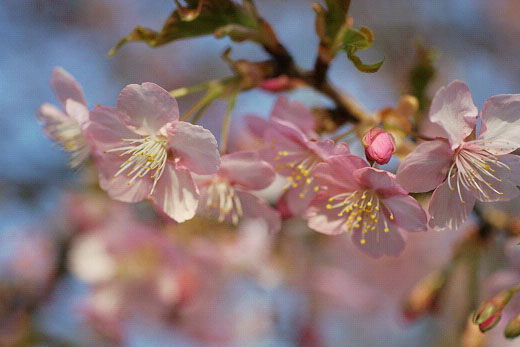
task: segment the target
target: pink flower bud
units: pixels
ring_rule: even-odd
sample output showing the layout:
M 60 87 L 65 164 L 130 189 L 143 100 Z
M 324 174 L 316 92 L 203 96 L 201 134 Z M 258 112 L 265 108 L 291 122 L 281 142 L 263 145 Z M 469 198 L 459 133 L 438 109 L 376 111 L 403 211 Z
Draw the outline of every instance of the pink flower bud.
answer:
M 363 145 L 365 148 L 365 154 L 367 158 L 370 162 L 375 162 L 379 164 L 386 164 L 390 159 L 392 155 L 395 151 L 395 141 L 392 135 L 388 133 L 384 130 L 380 128 L 376 127 L 370 130 L 364 137 L 362 141 Z
M 260 87 L 265 90 L 273 92 L 279 92 L 288 90 L 292 88 L 291 82 L 289 78 L 285 75 L 282 75 L 277 77 L 264 80 L 261 82 Z
M 481 304 L 474 317 L 473 320 L 475 324 L 481 324 L 486 321 L 491 317 L 501 312 L 504 307 L 508 304 L 514 293 L 512 290 L 503 290 L 490 300 L 485 301 Z
M 497 325 L 501 318 L 501 311 L 500 311 L 496 313 L 490 316 L 490 317 L 480 324 L 479 325 L 481 332 L 485 332 L 491 329 Z

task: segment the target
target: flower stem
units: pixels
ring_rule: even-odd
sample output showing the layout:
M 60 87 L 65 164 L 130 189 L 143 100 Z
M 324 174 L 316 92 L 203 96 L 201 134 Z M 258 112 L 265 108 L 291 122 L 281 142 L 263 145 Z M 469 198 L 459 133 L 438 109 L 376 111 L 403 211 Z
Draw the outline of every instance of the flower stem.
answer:
M 428 141 L 436 140 L 435 139 L 427 136 L 422 135 L 413 131 L 407 130 L 397 126 L 391 124 L 385 123 L 384 124 L 384 128 L 387 129 L 392 129 L 402 131 L 406 133 L 407 135 L 420 139 Z
M 221 88 L 216 88 L 209 91 L 186 112 L 180 119 L 181 121 L 185 121 L 194 113 L 199 109 L 203 111 L 215 98 L 222 94 L 222 92 L 223 92 Z
M 238 91 L 236 91 L 231 94 L 228 105 L 227 106 L 225 116 L 223 123 L 221 138 L 221 143 L 220 152 L 222 155 L 226 153 L 228 144 L 230 126 L 231 122 L 231 113 L 235 106 L 236 100 L 238 93 Z
M 177 98 L 181 97 L 206 90 L 225 85 L 237 79 L 237 76 L 228 77 L 220 79 L 216 79 L 208 81 L 188 87 L 184 87 L 173 90 L 169 92 L 173 97 Z
M 352 128 L 347 131 L 340 134 L 333 138 L 331 139 L 335 142 L 336 142 L 342 139 L 347 137 L 352 134 L 356 132 L 358 128 L 358 126 L 353 126 Z

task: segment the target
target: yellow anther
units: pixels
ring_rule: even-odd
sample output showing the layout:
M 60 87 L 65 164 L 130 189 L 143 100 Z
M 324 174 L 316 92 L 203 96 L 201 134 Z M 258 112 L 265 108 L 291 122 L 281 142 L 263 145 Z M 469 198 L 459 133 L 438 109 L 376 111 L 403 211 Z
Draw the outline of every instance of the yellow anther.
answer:
M 367 204 L 368 207 L 371 207 L 372 206 L 372 202 L 370 200 Z
M 299 185 L 297 183 L 293 183 L 292 186 L 294 188 L 295 188 Z
M 314 189 L 315 192 L 318 192 L 319 190 L 319 186 L 315 186 Z
M 365 244 L 366 242 L 366 240 L 365 239 L 361 239 L 360 242 L 361 244 Z
M 332 197 L 327 200 L 330 202 L 331 202 L 335 199 Z
M 332 210 L 332 205 L 331 204 L 327 204 L 326 207 L 326 208 L 330 210 L 331 208 Z
M 305 194 L 304 193 L 300 193 L 299 196 L 301 198 L 305 198 Z
M 389 230 L 386 226 L 384 229 L 384 232 L 389 232 Z
M 394 220 L 394 218 L 393 214 L 390 214 L 390 220 Z

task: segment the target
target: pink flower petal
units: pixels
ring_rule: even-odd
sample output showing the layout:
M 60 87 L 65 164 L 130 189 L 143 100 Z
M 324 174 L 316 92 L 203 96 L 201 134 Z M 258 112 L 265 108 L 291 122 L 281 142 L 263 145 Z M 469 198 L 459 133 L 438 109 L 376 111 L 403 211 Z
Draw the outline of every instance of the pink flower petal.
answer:
M 257 152 L 235 152 L 221 157 L 221 165 L 217 175 L 229 179 L 232 184 L 236 184 L 248 190 L 258 190 L 266 188 L 274 181 L 275 175 L 274 171 L 270 164 L 260 159 L 260 158 Z
M 501 182 L 491 177 L 488 177 L 482 174 L 487 183 L 492 185 L 490 187 L 484 183 L 477 180 L 482 191 L 472 189 L 472 193 L 476 199 L 484 202 L 503 201 L 509 201 L 520 195 L 520 191 L 514 182 L 518 180 L 519 171 L 514 172 L 498 166 L 491 164 L 492 174 L 496 177 L 502 180 Z
M 55 92 L 62 105 L 65 107 L 67 99 L 71 99 L 86 106 L 86 103 L 81 86 L 77 82 L 70 74 L 60 67 L 53 68 L 51 79 L 51 85 Z
M 511 154 L 505 154 L 507 155 L 502 155 L 498 157 L 499 161 L 506 165 L 510 168 L 511 171 L 509 172 L 508 179 L 514 184 L 518 186 L 520 186 L 520 156 Z
M 354 171 L 369 165 L 366 162 L 357 156 L 349 155 L 339 155 L 328 158 L 326 162 L 318 164 L 313 170 L 313 174 L 318 184 L 327 186 L 331 185 L 337 185 L 342 187 L 348 191 L 353 191 L 359 189 L 360 187 L 359 181 L 353 176 Z
M 333 154 L 336 155 L 344 155 L 351 154 L 350 152 L 349 145 L 345 142 L 338 142 L 334 148 Z
M 414 231 L 427 231 L 427 217 L 425 212 L 419 203 L 415 199 L 408 195 L 394 195 L 382 200 L 385 206 L 390 209 L 394 217 L 393 222 L 406 231 L 416 232 Z
M 276 210 L 271 207 L 265 200 L 261 199 L 254 195 L 250 193 L 237 189 L 235 194 L 238 194 L 243 211 L 243 219 L 256 219 L 260 218 L 266 221 L 268 228 L 268 232 L 276 232 L 280 230 L 281 226 L 281 222 L 280 213 Z
M 285 96 L 280 96 L 276 101 L 273 107 L 273 109 L 270 115 L 270 119 L 276 121 L 280 120 L 289 122 L 295 125 L 305 133 L 309 135 L 315 135 L 314 131 L 315 125 L 315 119 L 311 112 L 302 104 L 298 102 L 290 102 Z
M 135 139 L 142 137 L 128 129 L 120 120 L 116 108 L 112 107 L 98 106 L 89 112 L 89 122 L 86 128 L 86 137 L 90 144 L 91 150 L 94 156 L 98 157 L 104 155 L 103 151 L 125 145 L 121 142 L 121 138 Z
M 140 85 L 134 84 L 126 86 L 120 93 L 118 99 L 118 109 L 121 113 L 121 119 L 126 125 L 134 128 L 136 132 L 142 135 L 158 135 L 161 129 L 168 123 L 179 120 L 179 111 L 177 101 L 165 90 L 159 86 L 153 83 L 144 83 Z
M 388 223 L 389 231 L 384 233 L 384 223 L 379 222 L 374 231 L 368 231 L 364 236 L 365 242 L 362 244 L 363 234 L 362 229 L 356 229 L 352 234 L 352 241 L 359 249 L 368 255 L 375 258 L 379 258 L 384 255 L 393 256 L 399 255 L 404 249 L 405 245 L 405 241 L 400 231 L 390 223 Z
M 56 127 L 61 124 L 69 124 L 73 121 L 69 117 L 56 107 L 53 105 L 47 103 L 43 103 L 37 111 L 37 117 L 39 121 L 43 124 L 44 130 L 47 136 L 48 136 L 55 141 L 60 142 L 62 139 L 57 138 Z
M 353 175 L 363 187 L 374 190 L 383 198 L 397 194 L 402 195 L 406 195 L 409 193 L 398 184 L 395 178 L 395 175 L 387 171 L 371 167 L 366 167 L 354 171 Z
M 195 215 L 198 206 L 199 196 L 197 189 L 191 176 L 188 170 L 182 169 L 177 169 L 173 163 L 167 163 L 154 191 L 152 198 L 155 204 L 171 218 L 180 223 L 190 219 Z
M 448 230 L 457 230 L 466 220 L 472 210 L 475 203 L 475 199 L 473 195 L 462 187 L 461 188 L 461 193 L 464 204 L 460 200 L 456 186 L 455 180 L 452 176 L 452 186 L 456 189 L 453 191 L 451 190 L 447 180 L 437 187 L 432 196 L 430 201 L 429 208 L 430 219 L 428 225 L 432 229 L 437 231 Z
M 124 163 L 125 159 L 114 153 L 104 153 L 102 156 L 97 158 L 96 162 L 98 170 L 99 184 L 102 189 L 106 191 L 111 198 L 125 202 L 138 202 L 148 197 L 153 182 L 151 178 L 147 177 L 139 178 L 130 184 L 128 184 L 130 178 L 128 177 L 126 172 L 124 172 L 115 177 L 114 176 L 120 168 L 120 165 Z
M 446 131 L 452 149 L 457 148 L 467 136 L 471 134 L 476 124 L 476 120 L 478 116 L 478 110 L 473 101 L 469 88 L 464 82 L 458 81 L 454 81 L 447 86 L 439 89 L 435 95 L 431 105 L 429 116 L 431 121 L 440 125 Z
M 320 192 L 311 202 L 305 213 L 305 218 L 307 219 L 309 228 L 325 234 L 334 235 L 340 234 L 346 232 L 345 218 L 338 216 L 338 211 L 326 208 L 330 195 L 325 192 Z
M 286 195 L 287 203 L 288 207 L 290 211 L 293 215 L 301 215 L 305 211 L 309 204 L 316 195 L 316 193 L 313 188 L 317 186 L 314 182 L 310 185 L 305 185 L 303 188 L 301 184 L 298 187 L 289 189 Z
M 520 93 L 513 95 L 497 95 L 487 99 L 482 110 L 482 128 L 479 139 L 494 142 L 498 148 L 495 154 L 504 154 L 512 151 L 520 146 Z M 501 152 L 500 148 L 505 148 Z
M 84 127 L 89 119 L 89 112 L 86 106 L 72 99 L 67 99 L 65 106 L 66 111 L 70 118 L 77 122 L 80 127 Z
M 250 132 L 259 137 L 263 137 L 263 136 L 265 132 L 269 127 L 271 123 L 267 120 L 261 117 L 254 115 L 247 115 L 243 117 L 247 127 L 247 128 Z
M 179 159 L 177 164 L 187 168 L 195 173 L 204 175 L 216 173 L 220 165 L 220 158 L 217 147 L 217 141 L 210 131 L 200 126 L 185 122 L 180 121 L 174 122 L 167 127 L 168 143 L 168 147 L 172 150 L 174 157 Z
M 423 142 L 401 163 L 397 171 L 397 180 L 400 185 L 410 192 L 426 192 L 434 189 L 445 179 L 453 159 L 454 154 L 450 147 L 446 142 L 439 140 Z

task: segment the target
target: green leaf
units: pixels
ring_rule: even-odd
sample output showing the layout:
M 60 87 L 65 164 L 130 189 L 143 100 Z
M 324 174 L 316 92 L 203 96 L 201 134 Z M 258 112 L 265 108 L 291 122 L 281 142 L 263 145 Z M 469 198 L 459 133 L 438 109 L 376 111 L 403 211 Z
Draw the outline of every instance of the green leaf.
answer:
M 327 34 L 328 38 L 332 41 L 345 23 L 347 18 L 347 15 L 350 4 L 350 0 L 326 0 L 327 10 L 326 16 L 327 30 Z
M 178 0 L 176 0 L 178 8 L 174 10 L 164 24 L 160 32 L 157 32 L 151 29 L 138 26 L 128 35 L 121 40 L 108 54 L 110 56 L 114 55 L 122 46 L 128 42 L 137 41 L 142 41 L 153 47 L 160 46 L 176 40 L 213 34 L 217 31 L 217 37 L 221 37 L 225 35 L 230 35 L 232 39 L 242 40 L 245 39 L 260 40 L 260 35 L 252 34 L 260 29 L 260 25 L 254 9 L 251 5 L 243 6 L 231 0 L 186 0 L 187 6 L 181 6 Z
M 384 62 L 384 58 L 379 62 L 372 64 L 365 64 L 356 54 L 357 50 L 362 50 L 370 48 L 374 39 L 372 31 L 368 27 L 363 27 L 359 30 L 349 28 L 345 28 L 341 31 L 343 47 L 347 54 L 348 59 L 352 61 L 355 66 L 359 71 L 367 73 L 373 73 L 377 72 Z

